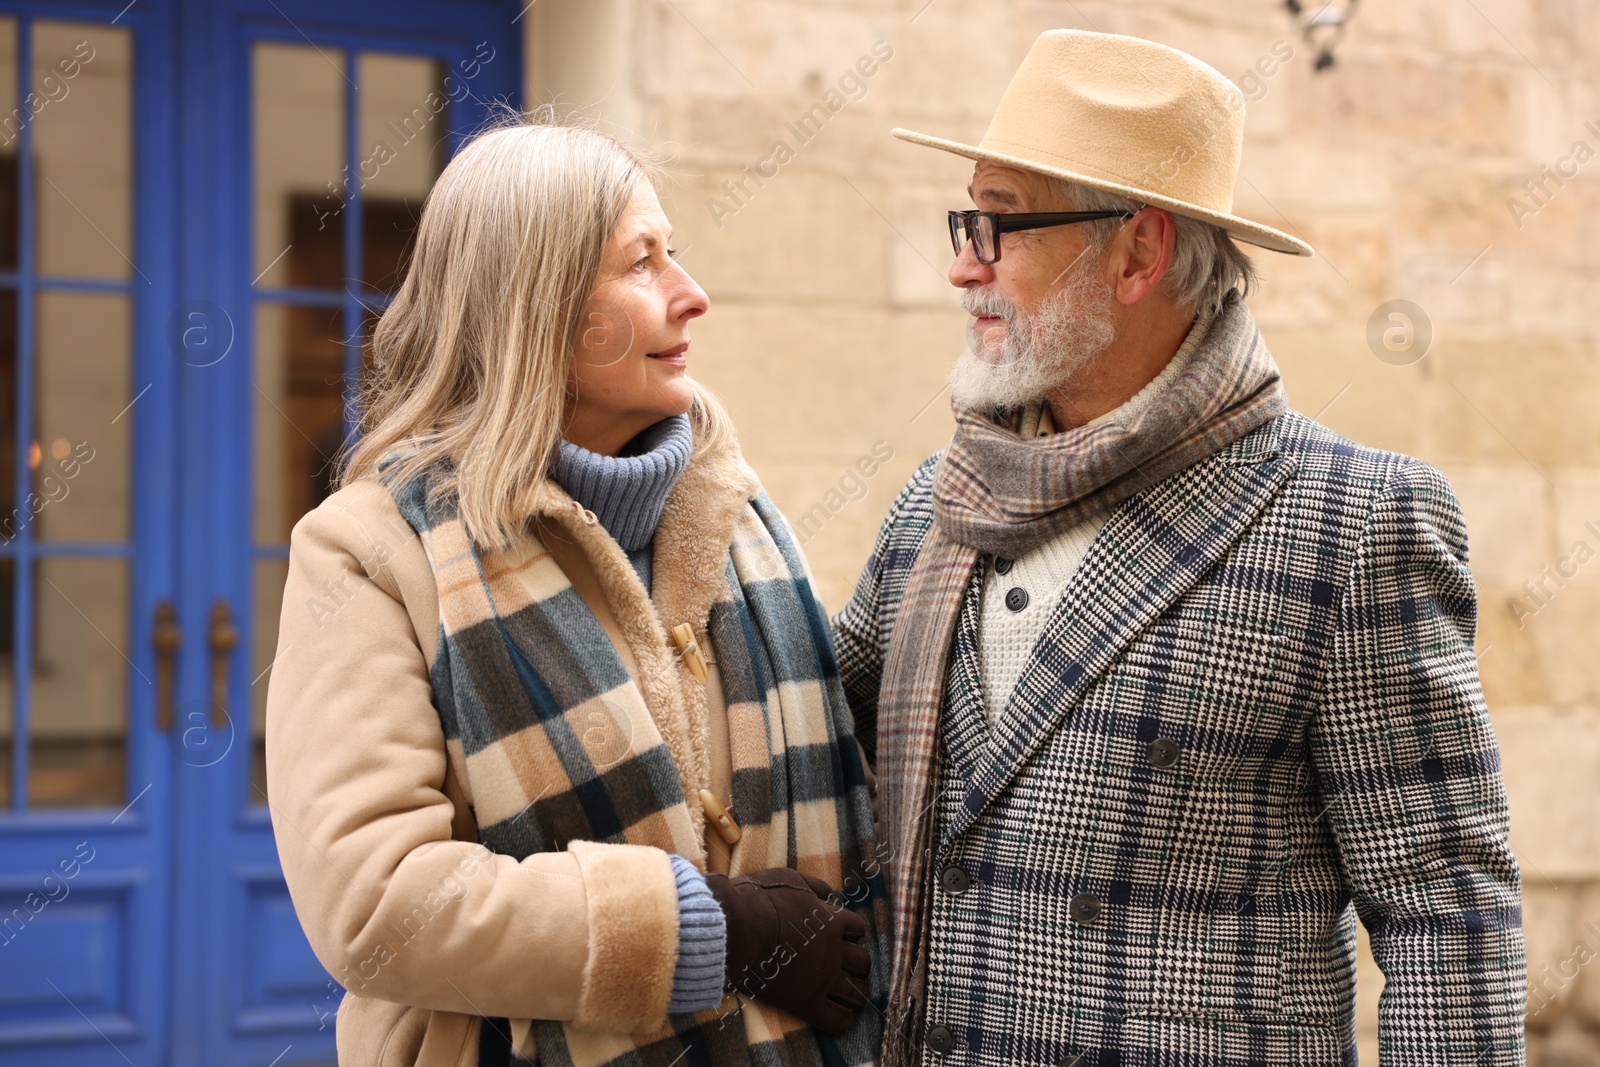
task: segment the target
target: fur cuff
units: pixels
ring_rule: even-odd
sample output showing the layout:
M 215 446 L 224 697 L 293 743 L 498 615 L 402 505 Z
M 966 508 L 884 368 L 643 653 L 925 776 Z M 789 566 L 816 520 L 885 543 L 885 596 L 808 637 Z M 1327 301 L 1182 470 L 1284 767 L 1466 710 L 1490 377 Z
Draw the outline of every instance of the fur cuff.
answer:
M 659 1030 L 666 1023 L 666 1012 L 672 991 L 678 951 L 678 912 L 676 879 L 666 852 L 653 847 L 572 841 L 567 850 L 577 859 L 587 895 L 588 949 L 575 1025 L 584 1028 L 630 1033 Z

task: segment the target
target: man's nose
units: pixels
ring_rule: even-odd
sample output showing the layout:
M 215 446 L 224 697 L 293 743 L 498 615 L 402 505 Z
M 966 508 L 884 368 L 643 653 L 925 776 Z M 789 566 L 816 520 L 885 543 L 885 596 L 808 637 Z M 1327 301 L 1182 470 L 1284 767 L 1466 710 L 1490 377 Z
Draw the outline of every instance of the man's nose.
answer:
M 992 265 L 981 263 L 976 256 L 975 242 L 967 241 L 955 259 L 947 275 L 949 282 L 955 287 L 964 289 L 977 285 L 987 284 L 995 278 L 995 273 Z

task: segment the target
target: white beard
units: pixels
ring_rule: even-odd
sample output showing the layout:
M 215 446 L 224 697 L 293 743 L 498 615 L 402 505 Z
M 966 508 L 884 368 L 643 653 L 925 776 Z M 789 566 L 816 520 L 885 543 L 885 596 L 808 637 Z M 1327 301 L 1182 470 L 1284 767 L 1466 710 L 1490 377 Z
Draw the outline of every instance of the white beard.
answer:
M 954 401 L 973 409 L 1020 408 L 1069 383 L 1075 374 L 1107 349 L 1115 338 L 1110 289 L 1097 276 L 1097 264 L 1092 259 L 1072 269 L 1061 288 L 1043 301 L 1035 314 L 1025 315 L 992 291 L 974 287 L 962 293 L 962 306 L 970 313 L 998 316 L 1006 322 L 1003 340 L 991 348 L 969 325 L 966 348 L 951 370 L 948 379 Z

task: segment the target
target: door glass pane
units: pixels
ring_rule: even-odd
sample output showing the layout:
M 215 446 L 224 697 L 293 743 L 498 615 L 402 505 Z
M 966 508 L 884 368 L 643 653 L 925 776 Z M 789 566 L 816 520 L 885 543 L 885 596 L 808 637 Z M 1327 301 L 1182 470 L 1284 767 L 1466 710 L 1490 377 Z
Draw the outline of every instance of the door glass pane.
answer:
M 19 517 L 16 512 L 16 402 L 17 392 L 16 295 L 14 290 L 0 290 L 0 544 L 12 542 L 18 532 Z M 12 803 L 12 764 L 15 733 L 13 670 L 15 640 L 16 594 L 14 561 L 0 556 L 0 811 Z
M 34 477 L 33 493 L 39 506 L 34 521 L 35 537 L 43 541 L 123 541 L 129 537 L 129 460 L 134 410 L 127 408 L 131 399 L 129 298 L 119 294 L 41 292 L 37 299 L 37 398 L 35 438 L 29 445 L 29 461 Z
M 16 469 L 18 376 L 16 319 L 17 303 L 15 290 L 0 289 L 0 543 L 11 541 L 20 531 L 21 519 L 13 510 L 19 502 L 16 490 Z M 0 646 L 0 652 L 10 649 L 8 643 Z
M 15 17 L 0 17 L 0 271 L 16 271 L 18 263 L 18 177 L 17 164 L 21 115 L 17 108 L 17 82 L 18 76 L 17 25 Z
M 448 146 L 449 101 L 444 84 L 446 68 L 442 62 L 426 58 L 365 51 L 358 56 L 358 143 L 363 156 L 357 163 L 362 199 L 362 280 L 375 288 L 389 292 L 398 286 L 422 203 L 445 163 Z
M 12 769 L 14 754 L 15 731 L 13 667 L 15 593 L 15 565 L 13 559 L 0 557 L 0 632 L 0 812 L 9 809 L 12 804 Z
M 253 46 L 253 140 L 255 188 L 254 269 L 258 286 L 341 288 L 344 205 L 356 176 L 345 170 L 344 96 L 348 87 L 342 51 L 334 48 L 259 42 Z M 291 246 L 313 240 L 332 254 L 290 257 Z M 318 268 L 296 274 L 292 266 Z
M 253 574 L 254 604 L 252 666 L 251 772 L 248 804 L 264 804 L 266 799 L 265 743 L 266 701 L 277 645 L 282 597 L 289 566 L 285 560 L 256 560 Z
M 331 492 L 343 437 L 344 357 L 342 314 L 338 308 L 311 308 L 263 302 L 256 310 L 255 383 L 255 538 L 258 546 L 285 545 L 295 522 Z
M 125 278 L 133 275 L 131 176 L 131 36 L 126 29 L 100 24 L 40 20 L 34 23 L 32 47 L 33 77 L 28 105 L 32 118 L 39 272 L 46 274 Z
M 130 684 L 142 684 L 129 659 L 127 565 L 123 560 L 47 558 L 35 564 L 35 651 L 32 676 L 28 797 L 30 807 L 121 806 L 127 792 L 125 764 L 127 689 Z

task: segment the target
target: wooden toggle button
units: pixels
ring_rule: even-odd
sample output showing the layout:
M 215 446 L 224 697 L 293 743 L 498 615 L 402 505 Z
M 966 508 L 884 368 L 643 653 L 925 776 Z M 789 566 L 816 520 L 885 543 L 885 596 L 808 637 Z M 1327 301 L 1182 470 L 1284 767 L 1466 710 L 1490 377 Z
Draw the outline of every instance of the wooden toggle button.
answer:
M 709 678 L 706 662 L 691 626 L 688 622 L 672 627 L 672 635 L 689 670 L 703 685 L 708 684 Z
M 699 793 L 707 818 L 723 841 L 730 846 L 739 841 L 742 835 L 742 831 L 732 816 L 709 789 L 701 788 Z

